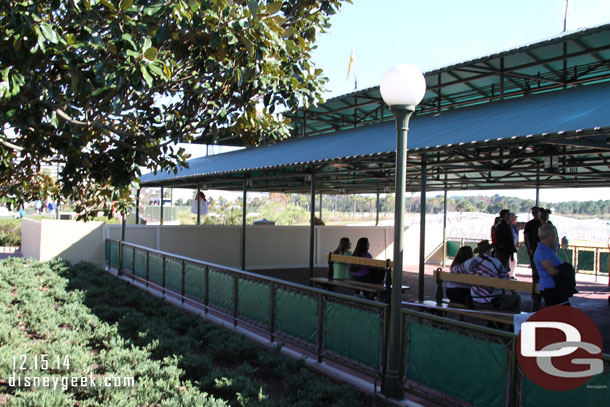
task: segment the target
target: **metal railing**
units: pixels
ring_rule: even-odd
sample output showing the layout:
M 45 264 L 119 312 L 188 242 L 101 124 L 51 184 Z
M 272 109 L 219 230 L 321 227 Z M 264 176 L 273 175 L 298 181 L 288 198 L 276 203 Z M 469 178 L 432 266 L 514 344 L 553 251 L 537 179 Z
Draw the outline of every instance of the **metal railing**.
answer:
M 449 406 L 477 405 L 510 407 L 534 405 L 571 405 L 594 406 L 607 404 L 607 392 L 610 385 L 610 355 L 602 355 L 604 373 L 594 376 L 586 385 L 567 392 L 550 391 L 535 385 L 525 376 L 518 363 L 517 350 L 517 342 L 518 336 L 510 332 L 502 331 L 455 320 L 431 315 L 416 311 L 403 309 L 402 315 L 403 339 L 403 390 Z M 590 386 L 599 390 L 592 391 Z
M 188 301 L 204 311 L 219 314 L 233 323 L 250 327 L 269 337 L 271 341 L 282 341 L 316 356 L 318 361 L 329 360 L 350 368 L 375 379 L 383 379 L 386 365 L 388 308 L 386 304 L 357 298 L 255 274 L 237 269 L 172 254 L 125 242 L 106 240 L 106 263 L 122 274 L 160 291 L 163 295 L 174 296 L 183 302 Z
M 106 240 L 106 262 L 123 274 L 160 289 L 165 295 L 175 295 L 183 301 L 191 301 L 205 311 L 221 313 L 236 326 L 240 324 L 267 334 L 272 342 L 280 340 L 317 357 L 318 361 L 331 360 L 383 382 L 387 360 L 388 305 L 383 304 L 292 283 L 206 262 L 195 260 L 124 242 Z M 596 401 L 604 392 L 594 393 L 585 386 L 568 392 L 551 392 L 536 386 L 523 375 L 517 360 L 517 335 L 507 332 L 403 308 L 401 322 L 401 389 L 448 406 L 478 405 L 511 407 L 538 405 L 540 399 L 549 405 L 560 405 L 566 398 L 575 400 L 573 405 L 604 405 Z M 603 354 L 604 373 L 593 377 L 588 383 L 600 388 L 610 388 L 610 355 Z
M 568 245 L 567 247 L 559 249 L 558 254 L 562 260 L 573 265 L 576 271 L 580 273 L 593 274 L 597 277 L 599 275 L 608 275 L 610 264 L 610 256 L 608 248 L 589 246 L 574 246 Z M 467 238 L 447 238 L 447 257 L 452 259 L 460 246 L 468 245 L 474 248 L 480 240 Z M 525 266 L 529 265 L 529 256 L 524 245 L 520 245 L 517 254 L 517 261 L 519 265 Z

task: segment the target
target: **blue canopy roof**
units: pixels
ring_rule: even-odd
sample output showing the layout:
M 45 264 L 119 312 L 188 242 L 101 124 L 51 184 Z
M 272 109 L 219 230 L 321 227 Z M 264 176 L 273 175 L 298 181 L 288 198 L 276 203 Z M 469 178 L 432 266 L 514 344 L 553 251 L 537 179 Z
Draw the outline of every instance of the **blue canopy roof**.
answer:
M 610 83 L 602 83 L 505 100 L 419 117 L 411 118 L 408 140 L 409 154 L 433 151 L 444 152 L 457 146 L 485 144 L 508 144 L 521 145 L 532 137 L 542 144 L 550 135 L 555 143 L 557 137 L 573 139 L 584 131 L 590 136 L 596 131 L 610 127 Z M 145 174 L 141 180 L 142 186 L 159 186 L 163 184 L 177 184 L 199 180 L 204 183 L 219 175 L 240 174 L 261 170 L 328 162 L 349 162 L 358 158 L 392 157 L 396 147 L 396 132 L 394 123 L 385 123 L 315 136 L 299 138 L 222 154 L 193 159 L 189 161 L 189 168 L 180 169 L 177 174 L 169 173 Z M 603 151 L 604 143 L 598 145 Z

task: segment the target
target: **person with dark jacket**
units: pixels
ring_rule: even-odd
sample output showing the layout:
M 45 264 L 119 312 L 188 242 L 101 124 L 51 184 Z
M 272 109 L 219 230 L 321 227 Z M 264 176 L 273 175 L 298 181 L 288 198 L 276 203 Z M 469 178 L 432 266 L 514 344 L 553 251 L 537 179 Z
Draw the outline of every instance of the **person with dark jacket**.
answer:
M 524 243 L 530 260 L 530 264 L 532 271 L 532 279 L 533 283 L 539 283 L 539 276 L 534 259 L 534 253 L 536 249 L 538 240 L 537 231 L 541 224 L 541 212 L 539 207 L 533 206 L 531 211 L 533 218 L 526 223 L 524 230 Z M 533 296 L 533 311 L 539 310 L 542 297 L 540 294 L 534 293 Z
M 514 242 L 514 238 L 510 222 L 511 218 L 510 212 L 507 208 L 500 211 L 499 215 L 501 219 L 497 225 L 495 230 L 496 240 L 495 256 L 502 264 L 506 270 L 510 270 L 510 260 L 511 256 L 516 250 Z

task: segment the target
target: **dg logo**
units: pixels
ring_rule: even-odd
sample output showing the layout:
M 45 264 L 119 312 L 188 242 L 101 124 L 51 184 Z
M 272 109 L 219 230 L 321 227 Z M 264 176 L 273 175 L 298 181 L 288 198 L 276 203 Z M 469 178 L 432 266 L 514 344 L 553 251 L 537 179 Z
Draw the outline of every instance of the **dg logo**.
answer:
M 519 363 L 525 375 L 533 382 L 543 388 L 556 391 L 564 391 L 573 389 L 581 386 L 593 376 L 603 372 L 602 349 L 602 339 L 598 327 L 585 313 L 575 308 L 564 306 L 551 306 L 538 311 L 522 324 L 517 343 L 518 357 Z

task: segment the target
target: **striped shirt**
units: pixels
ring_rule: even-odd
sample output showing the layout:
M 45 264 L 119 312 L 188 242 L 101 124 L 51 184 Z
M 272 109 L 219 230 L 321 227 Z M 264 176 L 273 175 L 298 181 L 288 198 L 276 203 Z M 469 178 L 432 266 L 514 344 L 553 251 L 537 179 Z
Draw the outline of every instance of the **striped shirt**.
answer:
M 498 259 L 485 255 L 481 255 L 470 259 L 458 266 L 461 269 L 455 271 L 457 272 L 481 276 L 508 279 L 508 273 L 504 267 Z M 471 286 L 471 295 L 474 302 L 481 303 L 491 303 L 494 297 L 501 293 L 501 289 L 495 289 L 491 287 L 479 286 Z

